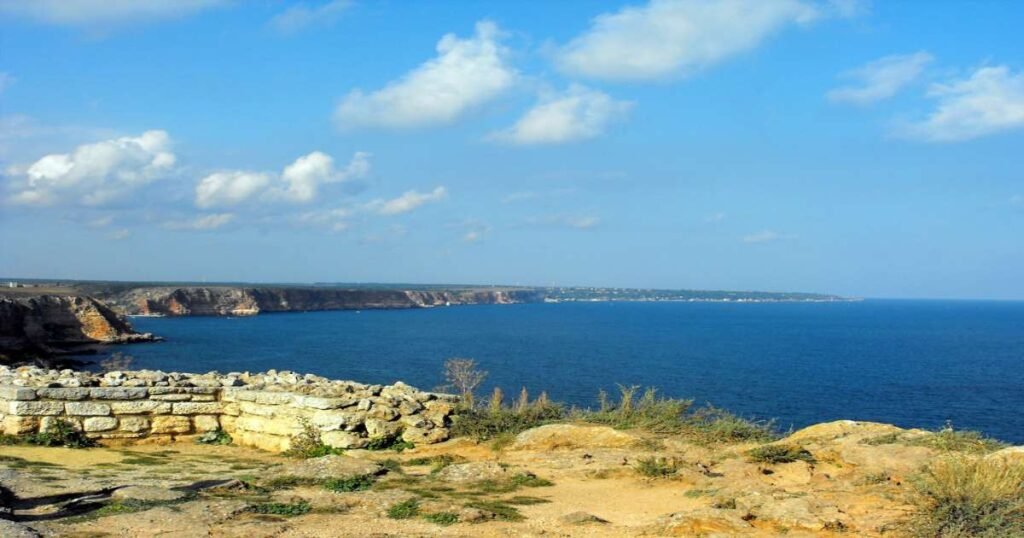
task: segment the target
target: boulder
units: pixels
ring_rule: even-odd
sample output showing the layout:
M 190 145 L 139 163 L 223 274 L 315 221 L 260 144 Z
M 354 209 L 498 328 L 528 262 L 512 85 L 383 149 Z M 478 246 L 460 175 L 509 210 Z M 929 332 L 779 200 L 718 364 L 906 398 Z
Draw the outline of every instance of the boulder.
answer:
M 839 420 L 831 422 L 816 424 L 799 430 L 788 436 L 786 440 L 792 442 L 812 440 L 828 440 L 855 435 L 865 437 L 871 437 L 907 431 L 901 428 L 888 424 L 848 420 Z
M 154 502 L 176 501 L 184 498 L 186 493 L 176 490 L 147 486 L 127 486 L 116 490 L 112 493 L 111 498 L 119 500 L 128 500 Z
M 637 443 L 638 438 L 630 434 L 605 426 L 596 426 L 565 424 L 552 424 L 531 429 L 520 433 L 510 447 L 511 450 L 541 450 L 591 448 L 624 448 L 633 446 Z
M 497 463 L 488 461 L 489 462 L 475 462 L 449 465 L 437 473 L 437 478 L 442 481 L 454 483 L 466 483 L 477 482 L 485 480 L 494 480 L 506 478 L 510 476 L 509 472 L 503 467 Z
M 349 478 L 359 476 L 380 474 L 384 470 L 381 466 L 371 461 L 340 455 L 329 455 L 323 457 L 307 459 L 287 464 L 280 468 L 279 474 L 283 476 L 294 476 L 302 478 L 320 479 L 337 478 Z

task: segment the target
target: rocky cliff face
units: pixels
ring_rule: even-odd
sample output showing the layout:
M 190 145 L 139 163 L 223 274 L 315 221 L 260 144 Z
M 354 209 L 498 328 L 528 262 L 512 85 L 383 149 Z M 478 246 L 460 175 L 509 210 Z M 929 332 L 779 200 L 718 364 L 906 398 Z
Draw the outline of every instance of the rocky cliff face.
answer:
M 88 344 L 106 344 L 153 340 L 153 336 L 149 334 L 140 334 L 134 331 L 130 324 L 103 303 L 90 297 L 41 295 L 25 297 L 0 297 L 0 360 L 6 355 L 13 356 L 22 352 L 47 354 Z
M 543 297 L 538 292 L 522 290 L 456 290 L 434 291 L 387 289 L 278 288 L 198 287 L 141 287 L 127 290 L 106 298 L 112 306 L 127 314 L 180 316 L 195 315 L 253 315 L 263 312 L 310 311 L 327 310 L 420 308 L 437 306 L 471 304 L 505 304 L 542 301 Z

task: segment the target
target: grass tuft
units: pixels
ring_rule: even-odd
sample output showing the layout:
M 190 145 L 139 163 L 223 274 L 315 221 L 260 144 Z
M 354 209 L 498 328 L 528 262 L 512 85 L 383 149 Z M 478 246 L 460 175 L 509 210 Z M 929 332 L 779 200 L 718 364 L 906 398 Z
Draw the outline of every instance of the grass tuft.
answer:
M 1024 536 L 1024 467 L 1007 461 L 958 456 L 949 456 L 933 464 L 914 480 L 916 513 L 910 523 L 911 535 L 918 537 L 961 538 L 972 537 L 991 538 L 1015 536 Z
M 797 445 L 785 444 L 773 444 L 759 447 L 747 451 L 748 460 L 756 463 L 775 464 L 790 463 L 798 461 L 802 461 L 810 463 L 815 463 L 815 459 L 811 453 L 805 449 Z
M 196 443 L 200 444 L 215 445 L 227 445 L 231 444 L 233 440 L 230 434 L 223 430 L 218 428 L 218 429 L 207 432 L 196 438 Z
M 392 519 L 409 519 L 417 516 L 420 512 L 420 505 L 418 499 L 408 499 L 408 500 L 397 503 L 388 508 L 387 512 L 387 516 Z
M 328 479 L 322 482 L 324 489 L 335 492 L 351 492 L 367 490 L 371 488 L 375 482 L 375 478 L 371 475 L 363 475 L 347 478 L 338 478 Z
M 675 459 L 659 458 L 652 457 L 638 459 L 635 468 L 636 472 L 641 475 L 650 478 L 667 478 L 675 475 L 678 471 L 678 463 Z
M 320 457 L 328 455 L 343 454 L 344 450 L 335 448 L 324 444 L 322 440 L 320 430 L 313 425 L 308 419 L 300 418 L 299 420 L 303 431 L 291 437 L 290 448 L 283 454 L 287 456 L 302 459 L 307 459 Z
M 459 518 L 458 514 L 450 512 L 440 512 L 423 515 L 423 519 L 439 525 L 446 526 L 454 524 L 458 522 Z
M 306 514 L 311 511 L 311 505 L 304 500 L 288 503 L 279 503 L 275 502 L 269 503 L 264 503 L 253 505 L 250 509 L 253 513 L 268 515 L 275 515 L 285 517 L 294 517 Z

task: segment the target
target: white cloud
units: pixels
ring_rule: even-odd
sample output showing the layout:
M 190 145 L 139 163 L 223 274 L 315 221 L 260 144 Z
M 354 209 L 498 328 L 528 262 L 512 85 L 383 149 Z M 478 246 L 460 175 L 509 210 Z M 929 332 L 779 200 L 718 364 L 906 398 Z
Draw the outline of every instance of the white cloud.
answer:
M 1005 131 L 1024 127 L 1024 73 L 1013 73 L 1005 66 L 977 68 L 968 78 L 956 80 L 946 84 L 933 84 L 926 95 L 938 101 L 937 108 L 922 121 L 897 127 L 897 134 L 910 138 L 936 142 L 947 142 L 968 140 Z
M 447 197 L 447 190 L 444 186 L 439 186 L 427 193 L 422 193 L 412 190 L 407 191 L 400 196 L 396 198 L 388 200 L 375 200 L 367 204 L 366 208 L 378 214 L 388 216 L 406 213 L 414 210 L 426 204 L 441 201 Z
M 69 26 L 109 26 L 133 22 L 143 22 L 175 18 L 191 14 L 215 6 L 227 4 L 228 0 L 0 0 L 0 13 L 33 19 L 44 23 Z
M 266 202 L 285 201 L 304 204 L 314 201 L 318 196 L 320 186 L 365 177 L 370 171 L 369 153 L 357 152 L 342 171 L 335 168 L 333 158 L 317 150 L 297 159 L 285 168 L 278 178 L 274 173 L 237 170 L 219 171 L 204 177 L 197 185 L 195 191 L 195 203 L 197 207 L 204 208 L 234 206 L 247 201 L 261 201 Z
M 632 107 L 632 102 L 614 100 L 606 94 L 574 83 L 563 93 L 545 96 L 509 129 L 492 134 L 491 139 L 519 145 L 540 144 L 556 144 L 593 138 L 602 134 L 610 123 L 624 117 Z
M 48 205 L 63 202 L 74 202 L 86 205 L 100 205 L 124 195 L 141 186 L 167 175 L 173 168 L 177 157 L 170 151 L 171 139 L 165 131 L 153 130 L 136 137 L 125 137 L 79 146 L 71 153 L 46 155 L 26 168 L 14 167 L 7 172 L 22 179 L 15 184 L 15 191 L 10 202 L 27 205 Z
M 591 215 L 556 215 L 558 214 L 538 217 L 531 217 L 526 219 L 526 224 L 533 225 L 555 226 L 566 227 L 581 230 L 591 229 L 596 227 L 602 222 L 599 217 Z
M 345 96 L 335 111 L 335 121 L 340 128 L 370 127 L 389 128 L 407 128 L 451 123 L 466 113 L 500 95 L 515 83 L 518 74 L 505 63 L 506 50 L 499 44 L 500 32 L 494 22 L 483 21 L 476 23 L 476 36 L 463 40 L 452 34 L 446 34 L 437 44 L 438 55 L 399 79 L 376 91 L 366 94 L 357 89 Z
M 747 235 L 742 238 L 743 243 L 761 243 L 770 242 L 794 238 L 795 236 L 788 234 L 784 234 L 770 230 L 763 230 L 758 232 Z
M 827 93 L 827 98 L 833 102 L 866 105 L 892 97 L 904 87 L 918 78 L 925 68 L 934 58 L 924 51 L 912 54 L 887 56 L 871 62 L 859 68 L 841 74 L 841 77 L 855 80 L 858 84 L 834 89 Z
M 625 7 L 617 12 L 602 14 L 593 19 L 590 29 L 564 46 L 556 55 L 556 63 L 564 72 L 593 78 L 619 80 L 647 80 L 687 74 L 753 48 L 769 36 L 787 25 L 809 23 L 820 15 L 819 10 L 809 3 L 798 0 L 651 0 L 645 6 Z
M 195 191 L 195 203 L 197 207 L 206 208 L 221 206 L 233 206 L 250 199 L 266 190 L 272 179 L 271 174 L 265 173 L 241 171 L 236 170 L 217 172 L 206 176 L 197 185 Z
M 235 215 L 231 213 L 218 213 L 202 215 L 191 219 L 174 221 L 168 221 L 164 223 L 164 228 L 175 230 L 195 230 L 200 231 L 217 229 L 231 222 L 235 219 Z
M 283 34 L 292 34 L 314 25 L 329 25 L 336 21 L 342 14 L 352 6 L 352 0 L 333 0 L 312 7 L 305 3 L 300 3 L 292 6 L 272 18 L 270 22 L 271 26 Z
M 16 80 L 13 76 L 6 72 L 0 72 L 0 95 L 8 88 L 13 85 Z
M 131 233 L 129 229 L 120 229 L 109 232 L 106 236 L 108 239 L 117 241 L 125 239 L 129 237 Z

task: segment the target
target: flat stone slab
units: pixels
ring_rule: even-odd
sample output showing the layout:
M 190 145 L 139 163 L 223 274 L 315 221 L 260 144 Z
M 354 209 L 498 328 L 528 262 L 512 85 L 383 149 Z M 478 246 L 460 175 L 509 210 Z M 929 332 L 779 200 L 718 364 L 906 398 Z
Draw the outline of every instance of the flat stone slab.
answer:
M 376 475 L 383 472 L 383 467 L 371 461 L 340 455 L 330 455 L 322 457 L 307 459 L 287 464 L 278 470 L 279 476 L 292 476 L 317 479 L 346 478 L 368 475 Z
M 509 449 L 514 450 L 541 450 L 591 448 L 626 448 L 634 446 L 637 442 L 638 438 L 630 434 L 605 426 L 598 426 L 567 424 L 551 424 L 527 430 L 519 434 Z
M 507 478 L 511 475 L 506 469 L 497 463 L 493 462 L 470 462 L 472 463 L 457 464 L 449 465 L 437 473 L 437 478 L 445 482 L 458 483 L 478 482 L 484 480 L 494 480 Z
M 182 499 L 186 497 L 186 493 L 180 491 L 158 487 L 144 486 L 128 486 L 114 491 L 111 496 L 113 499 L 124 500 L 149 501 L 174 501 Z

